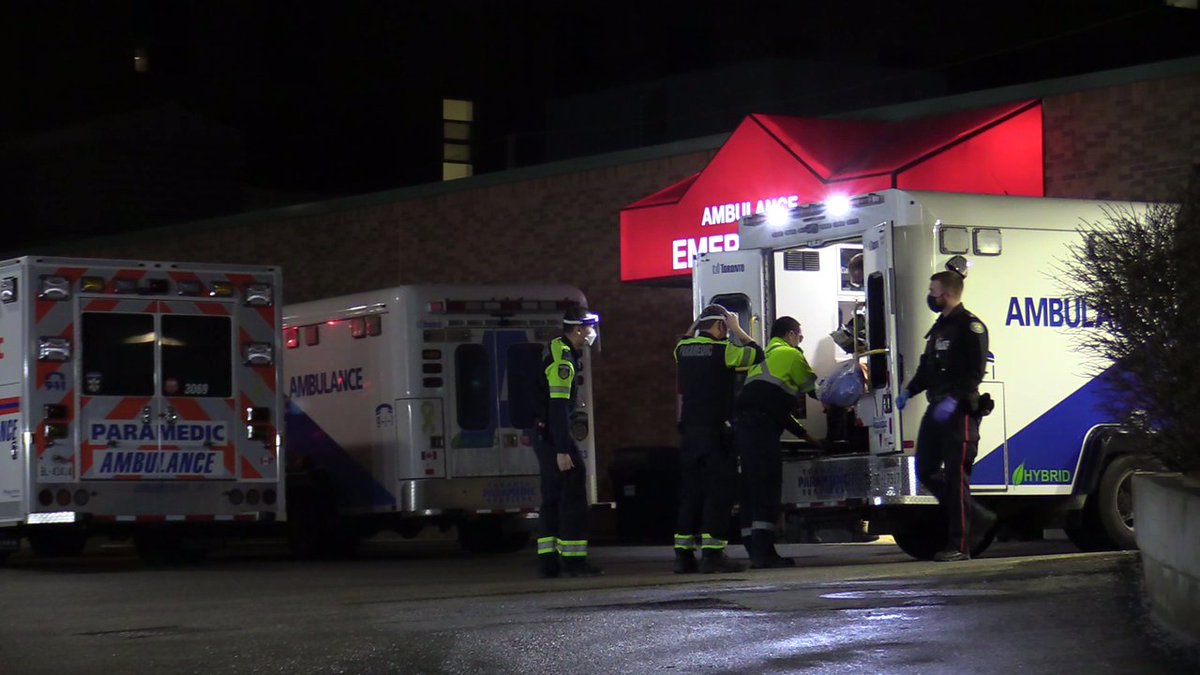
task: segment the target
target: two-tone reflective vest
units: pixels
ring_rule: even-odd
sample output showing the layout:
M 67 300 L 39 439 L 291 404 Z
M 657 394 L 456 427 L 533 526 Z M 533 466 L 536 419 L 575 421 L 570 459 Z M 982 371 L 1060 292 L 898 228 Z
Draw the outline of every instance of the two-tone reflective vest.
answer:
M 569 453 L 575 447 L 570 435 L 570 416 L 575 407 L 577 394 L 577 377 L 581 369 L 580 356 L 563 337 L 557 337 L 550 343 L 547 356 L 544 360 L 544 368 L 547 390 L 545 421 L 548 433 L 548 439 L 559 453 Z
M 783 426 L 799 405 L 802 396 L 815 389 L 816 377 L 802 351 L 790 345 L 783 339 L 777 337 L 771 339 L 766 348 L 764 361 L 750 368 L 745 385 L 735 401 L 736 411 L 755 410 L 766 414 Z
M 723 426 L 732 416 L 737 373 L 763 361 L 763 350 L 754 342 L 744 346 L 735 345 L 727 340 L 717 340 L 702 332 L 696 337 L 689 337 L 679 340 L 674 351 L 674 357 L 678 365 L 678 384 L 682 402 L 680 422 L 682 426 Z

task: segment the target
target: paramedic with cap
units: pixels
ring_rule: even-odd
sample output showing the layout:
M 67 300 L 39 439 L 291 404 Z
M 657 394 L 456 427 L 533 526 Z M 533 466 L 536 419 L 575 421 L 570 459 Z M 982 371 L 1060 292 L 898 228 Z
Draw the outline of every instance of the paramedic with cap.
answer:
M 737 461 L 732 441 L 731 419 L 737 372 L 761 362 L 764 357 L 763 351 L 741 327 L 737 316 L 719 305 L 708 305 L 674 349 L 681 402 L 679 426 L 681 434 L 681 474 L 680 499 L 674 545 L 675 555 L 674 572 L 679 574 L 699 571 L 703 573 L 743 571 L 743 566 L 725 555 L 737 479 Z M 694 553 L 697 547 L 702 551 L 698 567 Z M 728 341 L 731 334 L 740 342 L 740 346 Z
M 544 365 L 545 385 L 544 414 L 535 433 L 534 446 L 539 465 L 542 504 L 539 515 L 540 535 L 538 542 L 539 575 L 543 577 L 559 577 L 560 569 L 571 576 L 595 576 L 603 572 L 588 562 L 587 522 L 589 515 L 586 488 L 587 482 L 586 465 L 570 431 L 571 415 L 577 403 L 577 379 L 581 374 L 583 351 L 591 346 L 598 335 L 599 316 L 583 307 L 573 307 L 564 312 L 561 336 L 551 341 Z
M 741 518 L 743 539 L 749 538 L 750 568 L 792 567 L 794 560 L 780 556 L 775 549 L 776 529 L 782 495 L 782 456 L 781 435 L 786 430 L 804 438 L 809 437 L 796 418 L 804 395 L 815 390 L 816 377 L 799 346 L 803 338 L 802 328 L 795 318 L 784 316 L 776 319 L 771 328 L 771 338 L 766 348 L 764 361 L 750 368 L 745 385 L 735 400 L 735 444 L 742 463 L 743 476 Z
M 918 479 L 940 502 L 948 518 L 947 544 L 934 558 L 939 561 L 954 561 L 970 559 L 971 518 L 980 536 L 994 525 L 996 516 L 971 499 L 969 479 L 978 448 L 980 419 L 978 387 L 985 373 L 988 350 L 987 326 L 961 304 L 966 266 L 966 260 L 956 256 L 947 266 L 947 270 L 932 275 L 926 305 L 939 316 L 926 336 L 927 342 L 916 372 L 896 398 L 896 406 L 902 411 L 910 397 L 925 391 L 929 403 L 919 427 L 916 452 Z

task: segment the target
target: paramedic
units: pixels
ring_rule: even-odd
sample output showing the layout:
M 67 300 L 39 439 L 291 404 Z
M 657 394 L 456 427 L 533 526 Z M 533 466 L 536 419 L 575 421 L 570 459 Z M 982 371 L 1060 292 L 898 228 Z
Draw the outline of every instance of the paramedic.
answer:
M 793 317 L 785 316 L 776 319 L 771 328 L 771 338 L 766 348 L 764 361 L 750 369 L 745 385 L 735 401 L 735 444 L 742 464 L 743 476 L 741 518 L 743 538 L 749 537 L 750 568 L 794 567 L 794 560 L 779 556 L 774 546 L 781 499 L 782 463 L 781 435 L 786 429 L 806 439 L 807 434 L 796 419 L 805 394 L 814 391 L 816 378 L 799 346 L 804 336 L 800 325 Z
M 539 575 L 543 577 L 558 577 L 562 570 L 571 576 L 596 576 L 603 572 L 588 562 L 587 523 L 589 516 L 586 488 L 587 482 L 586 465 L 570 431 L 571 417 L 577 402 L 577 380 L 582 369 L 583 350 L 590 348 L 598 334 L 599 316 L 583 307 L 572 307 L 563 314 L 562 335 L 551 342 L 544 363 L 544 414 L 538 422 L 533 445 L 539 462 L 542 503 L 539 515 L 540 531 L 538 542 Z
M 677 379 L 681 402 L 679 427 L 681 434 L 681 475 L 680 498 L 674 548 L 675 552 L 674 573 L 699 572 L 742 572 L 743 566 L 725 555 L 737 477 L 737 461 L 732 442 L 731 419 L 737 372 L 761 362 L 764 356 L 761 347 L 741 328 L 737 316 L 719 305 L 709 305 L 701 313 L 687 334 L 675 345 L 674 356 L 677 363 Z M 698 546 L 702 552 L 698 567 L 694 552 Z M 729 335 L 735 336 L 741 346 L 729 342 Z
M 970 495 L 969 479 L 979 440 L 980 408 L 979 385 L 984 376 L 988 351 L 987 326 L 961 304 L 965 269 L 948 268 L 933 275 L 929 284 L 928 307 L 939 315 L 926 337 L 927 343 L 916 372 L 896 398 L 897 407 L 902 410 L 910 397 L 925 392 L 929 403 L 919 427 L 916 452 L 918 479 L 939 501 L 947 515 L 948 529 L 945 549 L 937 553 L 935 559 L 941 561 L 967 560 L 970 556 L 970 519 L 974 520 L 980 535 L 995 523 L 995 515 L 975 502 Z

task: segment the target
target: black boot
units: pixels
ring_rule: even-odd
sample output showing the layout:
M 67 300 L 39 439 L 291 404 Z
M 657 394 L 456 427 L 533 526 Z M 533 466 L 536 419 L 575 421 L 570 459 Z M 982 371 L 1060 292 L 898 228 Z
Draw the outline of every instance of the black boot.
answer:
M 542 578 L 554 578 L 560 576 L 560 566 L 559 555 L 556 553 L 538 554 L 538 575 Z
M 751 543 L 751 556 L 750 569 L 795 567 L 794 559 L 780 556 L 774 546 L 776 537 L 773 531 L 755 529 L 752 534 Z
M 699 571 L 704 574 L 708 574 L 717 572 L 722 573 L 742 572 L 745 568 L 742 564 L 733 560 L 726 556 L 724 551 L 719 549 L 704 549 L 701 560 L 699 564 Z
M 684 549 L 675 549 L 675 559 L 673 568 L 674 574 L 686 574 L 698 572 L 697 562 L 693 551 Z
M 564 570 L 567 575 L 571 577 L 591 577 L 603 575 L 603 570 L 598 567 L 591 565 L 588 561 L 587 556 L 570 556 L 564 558 Z
M 970 539 L 972 552 L 976 550 L 977 546 L 994 535 L 999 523 L 997 515 L 977 502 L 970 501 Z

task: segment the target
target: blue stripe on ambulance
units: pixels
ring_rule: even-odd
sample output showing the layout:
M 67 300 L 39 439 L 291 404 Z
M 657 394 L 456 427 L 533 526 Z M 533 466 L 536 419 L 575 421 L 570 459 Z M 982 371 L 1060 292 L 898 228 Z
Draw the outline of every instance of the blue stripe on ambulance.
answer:
M 1004 475 L 1003 453 L 999 447 L 974 465 L 971 482 L 980 485 L 999 485 L 1014 483 L 1012 473 L 1019 467 L 1024 467 L 1023 476 L 1029 471 L 1049 471 L 1053 479 L 1039 484 L 1066 485 L 1073 481 L 1084 439 L 1088 431 L 1094 426 L 1113 422 L 1113 415 L 1105 409 L 1114 400 L 1116 379 L 1110 367 L 1041 415 L 1008 439 L 1009 476 Z M 986 417 L 981 424 L 989 424 Z
M 289 459 L 305 459 L 314 469 L 326 471 L 333 482 L 339 508 L 354 508 L 386 506 L 395 509 L 397 502 L 396 497 L 372 477 L 371 471 L 359 463 L 302 410 L 289 400 L 286 406 L 286 429 Z

